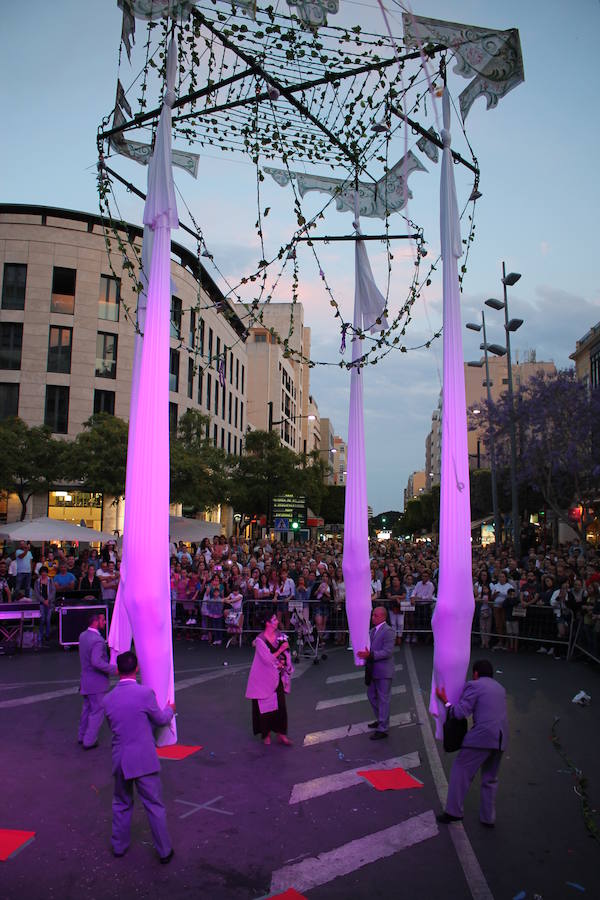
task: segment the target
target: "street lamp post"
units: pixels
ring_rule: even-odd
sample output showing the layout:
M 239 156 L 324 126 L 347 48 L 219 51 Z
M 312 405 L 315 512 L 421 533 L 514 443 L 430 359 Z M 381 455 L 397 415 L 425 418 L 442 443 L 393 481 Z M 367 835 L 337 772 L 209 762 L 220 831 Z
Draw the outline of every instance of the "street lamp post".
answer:
M 299 419 L 306 419 L 309 421 L 315 421 L 317 417 L 313 414 L 288 416 L 285 418 L 277 421 L 273 421 L 273 401 L 268 401 L 268 431 L 271 432 L 274 426 L 283 424 L 287 422 L 295 421 Z
M 516 431 L 510 337 L 511 332 L 515 332 L 523 323 L 523 319 L 509 319 L 507 291 L 507 286 L 513 286 L 521 277 L 520 273 L 512 272 L 507 275 L 504 261 L 502 264 L 503 302 L 490 298 L 485 304 L 497 310 L 504 309 L 507 364 L 508 375 L 507 379 L 508 385 L 510 429 L 511 467 L 512 524 L 514 554 L 517 560 L 520 560 L 520 524 L 518 494 L 516 474 L 517 465 L 516 444 Z
M 490 446 L 490 456 L 492 499 L 495 538 L 497 548 L 499 548 L 502 540 L 502 525 L 499 512 L 497 486 L 497 480 L 495 442 L 491 426 L 489 430 Z M 487 389 L 488 417 L 490 414 L 492 401 L 491 390 L 492 383 L 490 379 L 488 352 L 496 345 L 489 345 L 487 340 L 484 310 L 481 310 L 481 325 L 469 322 L 466 327 L 476 331 L 482 331 L 483 341 L 481 348 L 484 352 L 486 376 L 485 385 Z M 468 363 L 468 365 L 480 367 L 482 363 Z M 496 355 L 503 355 L 497 352 L 504 348 L 496 348 Z

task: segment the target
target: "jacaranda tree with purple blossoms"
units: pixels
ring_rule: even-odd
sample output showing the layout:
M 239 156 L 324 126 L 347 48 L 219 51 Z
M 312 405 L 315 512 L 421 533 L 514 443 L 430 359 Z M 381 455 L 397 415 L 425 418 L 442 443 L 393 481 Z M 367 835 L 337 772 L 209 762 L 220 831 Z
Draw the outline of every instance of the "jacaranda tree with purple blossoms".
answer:
M 550 375 L 540 371 L 514 393 L 514 411 L 517 440 L 517 481 L 520 486 L 536 491 L 558 519 L 570 525 L 584 538 L 587 512 L 600 495 L 600 390 L 589 390 L 586 383 L 577 379 L 573 370 L 567 369 Z M 497 402 L 484 403 L 484 415 L 470 415 L 470 427 L 474 428 L 484 422 L 484 438 L 489 448 L 491 434 L 495 438 L 496 460 L 499 470 L 510 466 L 510 424 L 511 410 L 508 394 L 504 393 Z M 580 524 L 568 518 L 568 510 L 575 505 L 582 505 L 584 512 Z

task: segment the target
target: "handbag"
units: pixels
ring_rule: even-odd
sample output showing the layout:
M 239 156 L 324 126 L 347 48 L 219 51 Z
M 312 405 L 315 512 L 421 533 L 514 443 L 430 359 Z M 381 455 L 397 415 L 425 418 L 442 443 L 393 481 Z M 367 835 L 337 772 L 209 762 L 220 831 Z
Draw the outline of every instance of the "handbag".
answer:
M 452 706 L 447 711 L 446 721 L 443 726 L 443 742 L 444 750 L 449 753 L 458 751 L 462 747 L 463 741 L 468 729 L 468 723 L 466 718 L 456 718 L 453 713 Z

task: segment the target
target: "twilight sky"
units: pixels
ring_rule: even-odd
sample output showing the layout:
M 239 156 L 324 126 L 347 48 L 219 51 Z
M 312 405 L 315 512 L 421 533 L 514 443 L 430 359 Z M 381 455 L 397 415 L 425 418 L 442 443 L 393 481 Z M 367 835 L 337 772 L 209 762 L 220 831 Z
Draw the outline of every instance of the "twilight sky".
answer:
M 595 165 L 600 138 L 598 115 L 597 36 L 600 24 L 600 0 L 580 0 L 568 5 L 562 0 L 503 0 L 425 0 L 411 4 L 415 14 L 493 28 L 519 28 L 526 79 L 490 112 L 479 97 L 466 120 L 467 134 L 480 163 L 482 198 L 476 206 L 476 239 L 470 254 L 463 296 L 463 322 L 475 318 L 485 298 L 499 295 L 501 262 L 524 275 L 510 294 L 510 313 L 526 321 L 513 340 L 514 351 L 536 348 L 538 360 L 553 360 L 559 368 L 567 365 L 576 340 L 600 319 L 597 223 L 600 183 Z M 13 3 L 4 8 L 0 44 L 5 74 L 2 85 L 5 125 L 0 146 L 2 202 L 37 203 L 97 213 L 95 138 L 98 124 L 114 103 L 121 16 L 116 0 L 30 0 L 25 9 Z M 427 350 L 392 354 L 364 372 L 368 498 L 375 511 L 403 508 L 402 492 L 411 471 L 424 467 L 424 444 L 440 388 L 441 340 Z M 183 172 L 175 178 L 220 267 L 233 281 L 255 269 L 260 253 L 253 225 L 256 218 L 254 166 L 214 149 L 202 155 L 197 183 Z M 312 328 L 312 358 L 338 361 L 340 339 L 315 264 L 299 250 L 301 289 L 306 324 Z M 420 155 L 429 172 L 411 175 L 409 216 L 424 227 L 432 258 L 438 251 L 439 167 Z M 336 432 L 346 437 L 350 374 L 334 366 L 314 367 L 310 386 L 322 416 L 332 418 Z M 322 265 L 349 319 L 353 300 L 353 247 L 346 242 L 321 249 Z M 441 326 L 441 267 L 416 306 L 405 342 L 408 347 L 422 344 Z M 261 205 L 273 208 L 264 232 L 268 246 L 275 250 L 293 233 L 289 192 L 265 180 Z M 376 0 L 340 0 L 341 11 L 330 24 L 360 23 L 370 31 L 386 31 Z M 390 306 L 393 311 L 403 302 L 412 262 L 406 243 L 395 254 Z M 327 211 L 320 233 L 351 234 L 351 214 Z M 145 191 L 146 169 L 120 157 L 112 165 Z M 142 204 L 123 190 L 118 196 L 122 216 L 140 224 Z M 375 275 L 384 289 L 384 253 L 375 241 L 368 247 Z M 503 343 L 502 314 L 489 311 L 489 341 Z M 464 359 L 479 358 L 477 335 L 464 332 Z M 455 167 L 460 208 L 470 192 L 468 177 Z M 401 10 L 393 0 L 386 2 L 395 34 L 401 35 Z M 450 92 L 456 97 L 469 81 L 449 71 Z M 303 203 L 309 215 L 323 206 L 322 195 L 309 194 Z M 381 233 L 381 220 L 363 220 L 364 233 Z M 455 121 L 452 142 L 462 153 L 465 147 Z M 391 229 L 399 227 L 402 219 L 391 216 Z M 174 233 L 175 239 L 188 244 L 185 234 Z M 402 138 L 396 145 L 398 156 L 404 151 Z M 290 300 L 282 284 L 281 301 Z

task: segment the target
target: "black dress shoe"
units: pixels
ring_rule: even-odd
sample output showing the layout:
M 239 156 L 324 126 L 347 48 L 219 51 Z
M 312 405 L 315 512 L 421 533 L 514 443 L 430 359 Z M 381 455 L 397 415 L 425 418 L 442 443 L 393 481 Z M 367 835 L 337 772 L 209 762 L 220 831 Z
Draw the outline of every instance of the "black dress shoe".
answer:
M 158 858 L 160 859 L 160 863 L 164 865 L 169 864 L 172 859 L 174 855 L 174 849 L 171 849 L 171 850 L 166 856 Z
M 481 825 L 487 828 L 489 828 L 491 829 L 495 827 L 495 823 L 487 822 L 480 820 Z
M 370 739 L 374 741 L 388 738 L 388 734 L 387 732 L 379 731 L 375 731 L 370 737 Z
M 462 817 L 453 816 L 448 813 L 444 811 L 444 812 L 436 816 L 436 820 L 440 823 L 447 824 L 458 821 L 462 821 Z
M 125 850 L 122 852 L 118 852 L 113 849 L 112 848 L 112 853 L 115 858 L 122 858 L 126 854 L 127 850 Z
M 379 723 L 378 721 L 375 721 L 367 724 L 369 729 L 373 729 L 377 728 Z
M 87 751 L 98 747 L 99 745 L 98 741 L 90 745 L 87 745 L 83 744 L 83 749 Z

